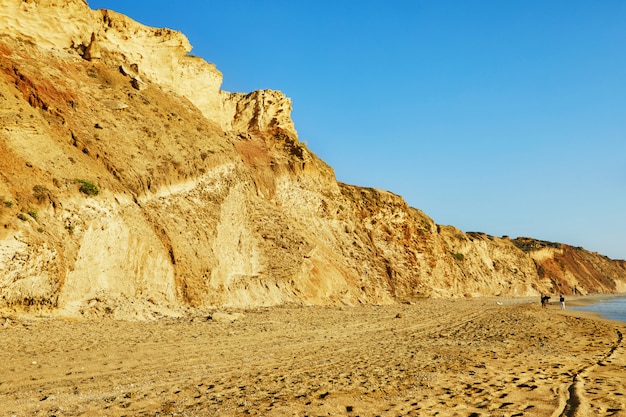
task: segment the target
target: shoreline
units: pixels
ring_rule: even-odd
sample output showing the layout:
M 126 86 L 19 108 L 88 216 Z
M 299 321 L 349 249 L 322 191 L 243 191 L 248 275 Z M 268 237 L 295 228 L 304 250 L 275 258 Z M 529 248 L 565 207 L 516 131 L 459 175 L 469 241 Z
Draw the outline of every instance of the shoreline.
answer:
M 596 294 L 577 296 L 566 296 L 566 305 L 581 306 L 586 306 L 592 304 L 597 303 L 603 300 L 608 300 L 618 298 L 626 298 L 626 293 L 618 293 L 614 294 Z
M 584 307 L 596 304 L 605 301 L 616 299 L 626 299 L 626 294 L 611 294 L 610 296 L 602 295 L 596 295 L 579 301 L 571 302 L 569 304 L 572 308 L 567 308 L 568 302 L 565 311 L 569 311 L 571 316 L 581 317 L 585 317 L 597 320 L 605 321 L 611 323 L 618 323 L 622 324 L 626 323 L 626 320 L 621 320 L 608 317 L 598 311 L 581 310 L 576 307 Z
M 580 310 L 576 307 L 583 307 L 599 303 L 603 301 L 621 298 L 626 299 L 626 293 L 613 293 L 609 294 L 596 294 L 573 296 L 565 296 L 566 300 L 566 306 L 565 310 L 560 310 L 560 304 L 558 300 L 549 302 L 547 309 L 554 310 L 562 314 L 574 317 L 603 321 L 604 322 L 624 324 L 626 323 L 625 321 L 612 319 L 604 316 L 599 312 L 595 311 Z M 522 300 L 527 300 L 528 303 L 541 303 L 533 298 L 523 297 Z

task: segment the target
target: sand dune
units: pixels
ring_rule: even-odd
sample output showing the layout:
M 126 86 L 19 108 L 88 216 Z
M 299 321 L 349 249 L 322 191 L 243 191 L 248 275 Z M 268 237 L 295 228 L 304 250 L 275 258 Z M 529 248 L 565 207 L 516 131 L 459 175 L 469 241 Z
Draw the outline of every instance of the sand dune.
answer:
M 593 319 L 571 311 L 561 312 L 554 304 L 543 310 L 538 301 L 525 299 L 478 299 L 470 300 L 419 300 L 406 305 L 334 308 L 314 307 L 275 308 L 246 311 L 240 317 L 223 315 L 207 321 L 207 316 L 146 322 L 98 321 L 73 321 L 55 318 L 0 319 L 0 356 L 0 415 L 115 416 L 157 415 L 190 416 L 200 415 L 341 416 L 393 416 L 416 415 L 461 416 L 539 416 L 626 415 L 624 324 Z

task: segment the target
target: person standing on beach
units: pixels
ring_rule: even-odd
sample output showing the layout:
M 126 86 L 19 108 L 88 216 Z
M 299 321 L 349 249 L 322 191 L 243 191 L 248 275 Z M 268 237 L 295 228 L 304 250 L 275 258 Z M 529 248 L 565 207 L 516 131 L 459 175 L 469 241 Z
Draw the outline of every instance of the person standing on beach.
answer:
M 560 297 L 560 301 L 561 309 L 564 310 L 565 308 L 565 299 L 563 295 L 561 293 Z

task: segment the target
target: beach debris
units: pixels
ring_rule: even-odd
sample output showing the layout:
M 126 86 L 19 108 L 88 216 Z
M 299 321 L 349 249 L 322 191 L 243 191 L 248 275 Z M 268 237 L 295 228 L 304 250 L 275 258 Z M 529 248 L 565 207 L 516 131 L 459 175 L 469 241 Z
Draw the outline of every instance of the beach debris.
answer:
M 207 317 L 208 322 L 209 321 L 222 322 L 232 322 L 237 320 L 245 316 L 241 313 L 229 313 L 217 311 L 212 313 Z

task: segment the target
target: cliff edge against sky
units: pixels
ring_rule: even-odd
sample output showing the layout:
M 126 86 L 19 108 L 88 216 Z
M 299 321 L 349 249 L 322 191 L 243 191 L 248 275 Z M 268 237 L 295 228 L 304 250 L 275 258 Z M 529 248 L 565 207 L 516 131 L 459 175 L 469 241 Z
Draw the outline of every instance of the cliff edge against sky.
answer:
M 292 304 L 316 305 L 402 302 L 422 297 L 522 296 L 573 291 L 574 286 L 582 292 L 626 292 L 626 264 L 580 248 L 523 238 L 498 238 L 440 225 L 390 192 L 338 183 L 331 168 L 300 143 L 290 116 L 291 102 L 279 92 L 267 90 L 245 94 L 220 91 L 222 74 L 211 64 L 189 54 L 191 47 L 183 34 L 166 29 L 148 28 L 114 11 L 92 10 L 83 0 L 2 0 L 0 47 L 0 307 L 17 310 L 44 309 L 64 315 L 109 315 L 120 318 L 146 318 L 183 312 L 186 308 L 222 306 L 247 307 Z

